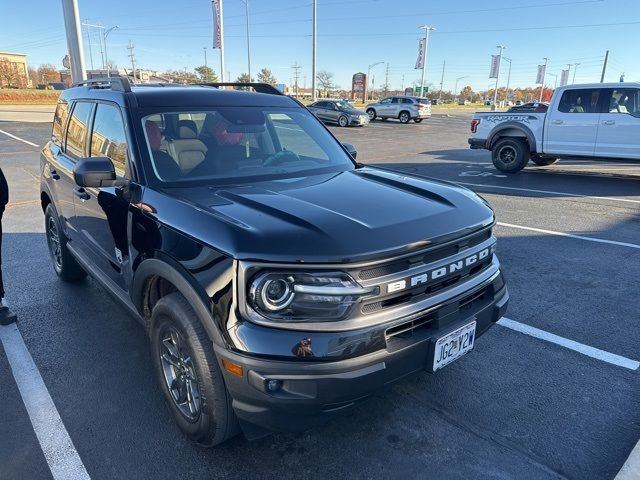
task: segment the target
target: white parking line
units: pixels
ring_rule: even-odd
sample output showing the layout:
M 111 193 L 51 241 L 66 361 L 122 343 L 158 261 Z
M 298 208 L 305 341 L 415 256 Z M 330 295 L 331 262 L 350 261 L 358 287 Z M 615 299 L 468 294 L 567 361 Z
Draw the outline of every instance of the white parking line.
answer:
M 601 200 L 616 201 L 640 204 L 640 200 L 629 199 L 614 197 L 596 196 L 592 196 L 563 192 L 540 190 L 524 188 L 485 184 L 480 184 L 464 182 L 455 182 L 463 185 L 487 188 L 504 189 L 502 190 L 520 191 L 547 194 L 572 197 L 577 197 Z
M 553 235 L 589 241 L 593 242 L 602 243 L 620 246 L 637 249 L 640 249 L 640 245 L 636 244 L 615 241 L 577 235 L 561 232 L 543 229 L 536 228 L 517 225 L 501 222 L 496 222 L 497 225 L 510 228 L 526 230 L 531 231 Z
M 0 130 L 0 133 L 4 134 L 14 139 L 22 142 L 31 146 L 35 147 L 39 147 L 38 145 L 29 141 L 23 139 L 14 135 L 3 130 Z
M 84 480 L 90 478 L 63 423 L 43 380 L 25 344 L 16 324 L 6 326 L 0 326 L 0 340 L 3 346 L 14 377 L 40 445 L 54 480 Z
M 497 322 L 501 326 L 569 349 L 598 360 L 614 365 L 633 370 L 637 370 L 640 366 L 640 362 L 583 344 L 516 321 L 504 317 Z

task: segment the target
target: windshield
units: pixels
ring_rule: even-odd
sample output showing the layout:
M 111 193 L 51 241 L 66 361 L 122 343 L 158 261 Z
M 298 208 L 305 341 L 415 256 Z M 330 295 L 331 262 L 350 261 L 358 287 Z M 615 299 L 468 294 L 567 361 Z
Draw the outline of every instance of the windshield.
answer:
M 352 110 L 353 108 L 353 106 L 347 102 L 345 101 L 338 101 L 333 103 L 341 110 Z
M 142 120 L 154 173 L 162 182 L 182 184 L 186 182 L 209 183 L 243 183 L 278 178 L 293 178 L 300 176 L 348 170 L 354 168 L 352 160 L 313 115 L 305 110 L 295 108 L 247 107 L 220 107 L 213 109 L 202 110 L 168 111 L 146 115 Z

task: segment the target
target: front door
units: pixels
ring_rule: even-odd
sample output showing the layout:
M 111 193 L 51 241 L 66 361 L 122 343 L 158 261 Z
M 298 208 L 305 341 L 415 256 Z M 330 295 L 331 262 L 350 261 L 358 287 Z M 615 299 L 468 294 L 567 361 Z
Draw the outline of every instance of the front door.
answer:
M 565 90 L 560 100 L 557 108 L 550 109 L 545 119 L 544 152 L 551 154 L 582 156 L 593 156 L 594 152 L 600 115 L 601 89 L 594 89 L 573 89 Z
M 603 91 L 603 95 L 606 97 L 605 108 L 601 114 L 596 143 L 595 155 L 603 157 L 640 159 L 640 88 L 618 88 Z
M 129 206 L 129 191 L 127 187 L 104 187 L 100 188 L 76 187 L 82 194 L 75 197 L 75 216 L 72 222 L 83 244 L 78 246 L 91 258 L 102 271 L 121 287 L 125 287 L 128 276 L 125 271 L 129 254 L 128 247 L 127 226 Z M 109 157 L 113 162 L 117 178 L 122 179 L 127 177 L 127 163 L 128 149 L 123 118 L 119 106 L 109 103 L 97 103 L 89 139 L 89 154 L 93 157 Z

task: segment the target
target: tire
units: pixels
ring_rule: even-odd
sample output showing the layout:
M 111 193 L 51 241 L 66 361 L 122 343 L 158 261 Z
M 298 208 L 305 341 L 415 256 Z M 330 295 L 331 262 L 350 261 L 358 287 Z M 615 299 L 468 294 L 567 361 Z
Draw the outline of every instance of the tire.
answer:
M 338 119 L 338 125 L 341 127 L 347 127 L 349 123 L 348 119 L 344 116 L 340 116 Z
M 546 158 L 538 157 L 534 155 L 532 155 L 530 159 L 531 161 L 537 165 L 542 166 L 546 166 L 551 165 L 555 163 L 560 159 L 558 158 Z
M 376 111 L 372 108 L 368 109 L 366 111 L 367 115 L 368 114 L 370 121 L 372 121 L 376 119 L 377 115 L 376 116 Z
M 511 137 L 499 139 L 492 147 L 492 160 L 495 167 L 499 170 L 505 173 L 517 173 L 525 167 L 530 158 L 530 154 L 529 147 L 523 139 Z
M 409 112 L 405 111 L 401 111 L 399 114 L 398 118 L 402 124 L 404 124 L 408 123 L 411 119 Z
M 45 227 L 47 243 L 49 252 L 55 272 L 61 279 L 67 282 L 76 282 L 85 278 L 87 274 L 72 255 L 67 247 L 68 239 L 62 230 L 58 216 L 53 204 L 49 203 L 45 210 Z
M 153 308 L 149 332 L 152 358 L 163 395 L 176 422 L 183 432 L 195 443 L 204 447 L 211 447 L 228 440 L 239 432 L 238 424 L 211 341 L 193 309 L 183 295 L 178 292 L 174 292 L 161 298 Z M 170 389 L 169 382 L 176 387 Z M 167 346 L 173 345 L 173 350 Z
M 423 118 L 415 118 L 414 121 L 416 123 L 421 123 L 423 120 Z

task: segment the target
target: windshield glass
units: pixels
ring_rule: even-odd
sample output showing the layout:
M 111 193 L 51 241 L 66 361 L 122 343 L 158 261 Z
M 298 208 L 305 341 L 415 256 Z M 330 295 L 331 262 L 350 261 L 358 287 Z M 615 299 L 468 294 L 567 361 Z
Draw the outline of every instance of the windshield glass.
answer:
M 142 120 L 154 173 L 162 182 L 182 184 L 186 182 L 209 183 L 243 183 L 278 178 L 287 178 L 348 170 L 354 168 L 354 164 L 341 147 L 322 126 L 315 117 L 305 110 L 295 108 L 246 107 L 220 107 L 213 109 L 201 110 L 169 111 L 147 115 Z
M 353 109 L 353 106 L 348 103 L 349 102 L 343 101 L 338 101 L 334 104 L 341 110 L 349 110 Z

